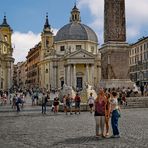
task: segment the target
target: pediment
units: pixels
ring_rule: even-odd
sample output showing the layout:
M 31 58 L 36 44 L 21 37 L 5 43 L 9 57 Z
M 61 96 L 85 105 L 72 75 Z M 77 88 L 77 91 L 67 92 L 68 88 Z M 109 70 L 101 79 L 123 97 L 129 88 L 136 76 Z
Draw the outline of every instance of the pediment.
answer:
M 94 59 L 95 57 L 93 54 L 85 50 L 81 50 L 83 49 L 76 51 L 72 53 L 71 53 L 64 58 L 68 59 L 70 58 L 71 59 L 86 59 L 84 58 L 89 59 Z

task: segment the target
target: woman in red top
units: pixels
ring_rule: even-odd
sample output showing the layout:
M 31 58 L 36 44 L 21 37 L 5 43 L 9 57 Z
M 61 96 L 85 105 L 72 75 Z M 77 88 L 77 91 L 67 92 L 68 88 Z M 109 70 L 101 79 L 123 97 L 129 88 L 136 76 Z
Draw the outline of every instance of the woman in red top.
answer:
M 95 115 L 94 113 L 96 124 L 96 135 L 97 137 L 100 136 L 104 137 L 104 133 L 105 119 L 105 107 L 106 97 L 103 90 L 104 89 L 100 89 L 97 97 L 95 101 Z M 101 134 L 99 130 L 99 129 L 101 129 Z
M 80 115 L 80 105 L 81 99 L 78 93 L 77 93 L 75 97 L 75 114 L 77 114 L 78 110 Z

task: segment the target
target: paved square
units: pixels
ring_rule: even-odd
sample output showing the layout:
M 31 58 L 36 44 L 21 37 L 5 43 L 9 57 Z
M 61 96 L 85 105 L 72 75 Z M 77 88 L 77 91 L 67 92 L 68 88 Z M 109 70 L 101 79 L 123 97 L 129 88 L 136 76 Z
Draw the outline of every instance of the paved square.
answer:
M 104 139 L 95 137 L 95 125 L 94 116 L 88 112 L 83 112 L 79 115 L 66 115 L 63 113 L 59 113 L 56 115 L 50 112 L 43 116 L 40 111 L 30 112 L 22 112 L 18 114 L 14 112 L 0 112 L 0 148 L 21 148 L 19 147 L 26 148 L 148 148 L 148 109 L 122 109 L 122 116 L 119 123 L 120 127 L 121 137 L 120 139 Z

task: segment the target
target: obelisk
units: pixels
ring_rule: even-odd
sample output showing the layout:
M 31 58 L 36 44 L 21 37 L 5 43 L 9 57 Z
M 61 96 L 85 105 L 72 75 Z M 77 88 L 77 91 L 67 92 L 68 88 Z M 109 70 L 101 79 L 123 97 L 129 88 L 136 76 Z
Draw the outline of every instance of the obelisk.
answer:
M 129 50 L 129 46 L 127 42 L 126 44 L 126 30 L 125 11 L 125 0 L 104 0 L 104 43 L 101 48 L 100 50 L 101 54 L 102 74 L 102 79 L 100 83 L 101 87 L 126 87 L 131 86 L 131 82 L 129 78 L 129 56 L 128 54 Z
M 125 14 L 125 0 L 103 0 L 105 1 L 104 6 L 104 41 L 105 43 L 109 41 L 114 41 L 125 42 L 126 40 L 126 31 Z

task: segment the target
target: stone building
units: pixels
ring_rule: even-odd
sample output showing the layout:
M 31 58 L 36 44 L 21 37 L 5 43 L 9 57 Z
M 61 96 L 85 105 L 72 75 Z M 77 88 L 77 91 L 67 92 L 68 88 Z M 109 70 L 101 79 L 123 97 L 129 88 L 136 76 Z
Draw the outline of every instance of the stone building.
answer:
M 56 36 L 53 36 L 48 20 L 48 16 L 46 16 L 46 20 L 41 37 L 41 53 L 39 67 L 39 84 L 42 88 L 51 89 L 56 89 L 61 88 L 65 84 L 72 87 L 74 90 L 81 89 L 85 88 L 85 84 L 89 84 L 93 86 L 97 86 L 101 78 L 101 59 L 100 54 L 98 48 L 98 39 L 94 31 L 89 27 L 81 23 L 80 15 L 80 11 L 75 5 L 71 12 L 70 21 L 69 23 L 65 25 L 57 32 Z
M 31 87 L 38 86 L 39 84 L 39 71 L 38 64 L 40 61 L 40 57 L 41 43 L 37 43 L 39 44 L 35 45 L 35 47 L 31 48 L 29 52 L 28 53 L 27 57 L 25 58 L 27 59 L 25 69 L 26 69 L 27 77 L 26 83 L 27 87 Z
M 11 28 L 8 24 L 7 21 L 6 16 L 4 16 L 3 22 L 0 26 L 0 90 L 9 90 L 12 86 L 13 72 L 13 68 L 14 58 L 12 56 L 13 50 L 11 42 L 12 29 Z
M 19 62 L 13 66 L 13 88 L 19 87 L 20 88 L 25 88 L 26 87 L 27 75 L 27 61 L 23 62 Z
M 139 85 L 141 85 L 141 83 L 148 83 L 148 37 L 144 37 L 140 39 L 135 43 L 129 46 L 131 47 L 129 54 L 129 58 L 130 72 L 130 76 L 131 80 L 135 82 Z

